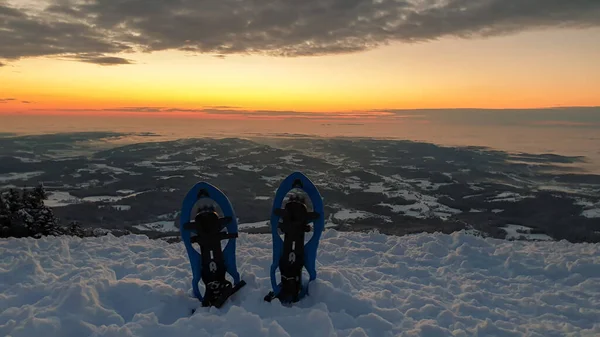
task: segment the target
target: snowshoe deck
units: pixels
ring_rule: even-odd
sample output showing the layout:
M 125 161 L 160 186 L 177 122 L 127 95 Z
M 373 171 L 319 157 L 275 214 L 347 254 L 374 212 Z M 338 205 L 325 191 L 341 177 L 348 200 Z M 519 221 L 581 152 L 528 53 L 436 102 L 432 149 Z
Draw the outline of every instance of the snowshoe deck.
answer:
M 190 262 L 193 276 L 192 285 L 194 296 L 202 302 L 202 306 L 210 306 L 221 307 L 228 298 L 246 284 L 240 278 L 236 265 L 236 244 L 238 224 L 232 205 L 226 196 L 214 186 L 204 182 L 200 182 L 189 191 L 184 200 L 182 207 L 180 228 L 182 239 L 186 248 Z M 194 206 L 198 200 L 204 198 L 210 199 L 217 203 L 224 215 L 220 217 L 213 207 L 205 207 L 198 210 L 193 221 L 190 219 Z M 201 279 L 204 283 L 206 291 L 203 296 L 200 292 L 198 283 Z M 221 248 L 221 240 L 229 240 L 224 249 Z M 226 273 L 230 274 L 233 279 L 233 283 L 226 279 Z M 199 244 L 199 253 L 192 244 Z
M 308 271 L 310 282 L 316 279 L 316 254 L 321 234 L 324 228 L 324 213 L 322 199 L 316 187 L 306 176 L 299 172 L 295 172 L 287 177 L 281 184 L 276 193 L 271 214 L 271 224 L 273 243 L 273 258 L 270 273 L 273 290 L 264 298 L 268 303 L 277 298 L 283 303 L 293 303 L 298 301 L 308 294 L 308 283 L 303 283 L 302 276 L 303 267 Z M 295 188 L 303 190 L 311 200 L 314 211 L 309 213 L 304 199 L 292 196 L 282 209 L 281 207 L 285 196 Z M 305 245 L 305 234 L 311 230 L 309 223 L 313 223 L 313 236 Z M 276 274 L 278 268 L 282 279 L 277 283 Z M 279 230 L 284 234 L 284 240 L 279 236 Z

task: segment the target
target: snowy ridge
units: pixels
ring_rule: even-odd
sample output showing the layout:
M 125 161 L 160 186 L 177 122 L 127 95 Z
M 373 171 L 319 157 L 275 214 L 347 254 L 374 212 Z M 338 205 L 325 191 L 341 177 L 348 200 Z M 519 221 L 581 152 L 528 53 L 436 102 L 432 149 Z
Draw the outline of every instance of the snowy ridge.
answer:
M 190 270 L 183 245 L 132 235 L 122 237 L 78 238 L 9 239 L 0 241 L 0 336 L 194 336 L 350 336 L 599 336 L 600 330 L 600 245 L 559 242 L 515 242 L 477 237 L 461 232 L 451 234 L 421 234 L 399 237 L 373 233 L 348 233 L 326 230 L 317 260 L 319 277 L 308 298 L 291 308 L 283 307 L 278 302 L 266 303 L 262 299 L 269 289 L 268 269 L 271 256 L 269 235 L 240 234 L 238 245 L 238 267 L 248 285 L 220 309 L 200 308 L 191 318 L 188 311 L 199 304 L 190 295 Z

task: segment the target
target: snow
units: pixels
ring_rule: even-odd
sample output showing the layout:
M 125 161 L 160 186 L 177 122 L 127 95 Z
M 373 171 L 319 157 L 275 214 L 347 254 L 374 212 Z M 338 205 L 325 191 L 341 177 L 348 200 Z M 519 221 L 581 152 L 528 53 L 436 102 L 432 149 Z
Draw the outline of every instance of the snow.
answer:
M 266 196 L 255 196 L 255 200 L 270 200 L 271 198 L 272 197 Z
M 591 218 L 600 218 L 600 208 L 597 208 L 593 209 L 588 209 L 583 211 L 582 214 L 584 217 Z
M 462 213 L 462 211 L 447 206 L 438 202 L 438 199 L 434 196 L 420 193 L 414 190 L 413 184 L 421 189 L 430 191 L 436 190 L 441 186 L 450 184 L 448 183 L 431 183 L 430 181 L 422 179 L 408 179 L 398 175 L 393 175 L 389 177 L 379 175 L 385 182 L 370 183 L 363 191 L 367 193 L 379 193 L 384 195 L 389 198 L 400 197 L 408 201 L 415 201 L 410 205 L 398 205 L 382 202 L 378 204 L 380 206 L 389 207 L 393 212 L 405 214 L 407 216 L 419 218 L 439 217 L 445 220 L 449 219 L 452 215 Z M 351 177 L 346 180 L 345 187 L 356 180 Z
M 272 186 L 274 184 L 278 184 L 286 178 L 287 177 L 282 175 L 279 175 L 275 176 L 270 176 L 272 177 L 266 176 L 261 176 L 260 179 L 266 181 L 268 186 Z
M 239 234 L 237 261 L 242 277 L 248 283 L 220 309 L 199 307 L 199 302 L 191 297 L 191 274 L 183 243 L 169 244 L 162 240 L 152 240 L 142 235 L 130 235 L 117 238 L 111 235 L 97 238 L 82 238 L 3 239 L 0 243 L 0 335 L 13 337 L 30 336 L 66 337 L 75 336 L 172 336 L 183 337 L 228 336 L 328 336 L 347 337 L 370 336 L 598 336 L 600 332 L 600 245 L 559 242 L 535 242 L 509 241 L 477 237 L 461 232 L 451 234 L 420 234 L 398 237 L 374 233 L 357 233 L 328 230 L 323 235 L 317 261 L 318 278 L 310 289 L 310 296 L 290 307 L 284 307 L 277 301 L 266 303 L 262 298 L 270 290 L 269 267 L 271 262 L 270 235 Z M 195 315 L 189 316 L 191 308 L 197 308 Z
M 434 191 L 439 189 L 440 187 L 445 186 L 451 185 L 454 183 L 432 183 L 431 181 L 424 179 L 403 179 L 405 182 L 414 184 L 419 188 L 423 190 L 427 190 Z
M 239 223 L 238 225 L 238 229 L 258 228 L 270 227 L 270 221 L 268 220 L 262 220 L 264 221 L 260 221 L 252 223 Z
M 400 205 L 385 203 L 382 202 L 376 205 L 390 208 L 392 212 L 401 213 L 409 217 L 422 218 L 429 218 L 438 217 L 444 220 L 449 219 L 452 215 L 461 213 L 460 210 L 451 208 L 447 206 L 426 198 L 420 202 L 408 205 Z
M 117 175 L 121 174 L 138 175 L 139 175 L 139 173 L 133 172 L 117 167 L 112 166 L 105 164 L 90 164 L 89 163 L 88 168 L 82 169 L 78 169 L 77 172 L 85 172 L 94 173 L 100 171 L 102 172 L 113 173 Z
M 44 205 L 50 207 L 62 207 L 70 205 L 79 202 L 80 199 L 72 195 L 68 192 L 60 191 L 53 191 L 48 193 L 48 198 L 44 201 Z
M 523 196 L 517 193 L 513 192 L 503 192 L 488 200 L 486 201 L 491 202 L 517 202 L 527 198 L 532 198 L 535 196 Z
M 178 231 L 179 229 L 174 225 L 174 221 L 158 221 L 154 222 L 148 223 L 132 226 L 139 230 L 144 231 L 152 231 L 169 232 Z
M 469 212 L 472 213 L 480 213 L 485 211 L 486 210 L 478 209 L 470 209 Z
M 137 192 L 139 193 L 128 194 L 130 195 L 118 196 L 110 196 L 106 195 L 104 196 L 93 196 L 85 197 L 81 199 L 84 202 L 114 202 L 119 201 L 123 199 L 130 198 L 146 192 Z
M 290 155 L 292 154 L 288 155 L 280 157 L 278 157 L 286 162 L 299 163 L 303 162 L 303 159 L 301 158 L 295 158 L 294 155 Z
M 500 228 L 505 230 L 507 234 L 505 239 L 518 239 L 522 236 L 528 240 L 547 241 L 554 241 L 551 237 L 545 234 L 530 234 L 531 228 L 526 226 L 510 224 Z
M 126 211 L 131 210 L 131 205 L 110 205 L 115 209 L 121 211 Z
M 134 227 L 142 231 L 150 231 L 171 232 L 180 230 L 174 225 L 174 220 L 170 220 L 168 217 L 172 215 L 164 215 L 158 217 L 163 220 L 154 222 L 136 225 Z M 238 226 L 239 229 L 257 228 L 261 228 L 270 226 L 268 220 L 251 223 L 239 223 Z
M 387 191 L 387 189 L 382 185 L 385 183 L 381 182 L 377 182 L 379 183 L 371 183 L 364 191 L 364 192 L 371 193 L 383 193 Z
M 159 215 L 157 218 L 163 220 L 170 220 L 174 221 L 178 215 L 179 213 L 179 211 L 172 211 L 174 212 Z
M 27 157 L 13 156 L 13 158 L 17 159 L 24 163 L 38 163 L 42 162 L 42 161 L 38 159 L 32 158 Z
M 204 168 L 204 167 L 197 165 L 190 165 L 186 163 L 179 161 L 153 161 L 145 160 L 135 163 L 134 165 L 139 167 L 152 168 L 157 171 L 162 172 L 170 172 L 193 171 L 197 171 L 201 172 Z M 169 176 L 164 177 L 171 177 L 182 176 L 180 175 L 173 175 Z
M 374 166 L 384 166 L 390 163 L 388 159 L 375 159 L 377 160 L 372 160 L 370 164 Z
M 227 165 L 227 168 L 232 169 L 232 168 L 236 168 L 240 170 L 251 172 L 258 172 L 262 171 L 262 168 L 255 168 L 254 166 L 246 164 L 236 163 L 232 163 Z
M 588 218 L 600 218 L 600 202 L 596 202 L 596 203 L 583 199 L 577 199 L 576 203 L 574 204 L 584 206 L 584 210 L 582 211 L 581 215 Z
M 345 183 L 346 187 L 350 189 L 355 189 L 359 190 L 363 188 L 363 187 L 361 183 L 360 178 L 355 176 L 351 176 L 351 177 L 346 178 Z
M 154 178 L 157 178 L 159 180 L 167 180 L 177 178 L 185 178 L 185 176 L 181 175 L 173 175 L 169 176 L 159 176 Z
M 13 172 L 2 174 L 0 174 L 0 182 L 5 182 L 19 180 L 27 180 L 37 176 L 39 176 L 45 173 L 44 171 L 36 171 L 32 172 L 28 172 L 18 173 Z
M 351 220 L 365 218 L 373 215 L 366 212 L 355 210 L 346 209 L 342 209 L 333 214 L 333 218 L 344 221 L 347 220 Z
M 92 196 L 81 198 L 72 195 L 68 192 L 62 191 L 49 191 L 48 199 L 44 201 L 44 204 L 49 207 L 62 207 L 70 205 L 84 202 L 88 202 L 92 203 L 97 202 L 115 202 L 136 196 L 149 191 L 138 192 L 124 195 L 116 196 Z M 126 193 L 132 190 L 120 190 L 116 193 L 122 194 Z

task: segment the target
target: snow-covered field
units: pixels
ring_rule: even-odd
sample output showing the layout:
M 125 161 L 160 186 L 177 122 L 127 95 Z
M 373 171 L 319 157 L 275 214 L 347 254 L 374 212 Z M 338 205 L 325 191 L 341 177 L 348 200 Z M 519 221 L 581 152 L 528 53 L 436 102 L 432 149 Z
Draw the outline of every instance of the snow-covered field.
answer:
M 324 233 L 318 257 L 318 279 L 311 291 L 311 296 L 291 307 L 282 307 L 279 302 L 267 303 L 262 299 L 269 290 L 268 272 L 271 256 L 269 235 L 241 234 L 238 244 L 238 267 L 248 284 L 221 309 L 201 308 L 191 317 L 189 311 L 199 303 L 190 297 L 190 271 L 183 244 L 171 244 L 141 236 L 86 238 L 5 239 L 0 242 L 0 336 L 30 336 L 191 336 L 195 337 L 214 336 L 382 336 L 600 336 L 600 245 L 559 242 L 522 242 L 480 238 L 460 232 L 451 235 L 422 234 L 400 237 L 371 233 L 340 232 L 329 230 Z
M 526 240 L 535 241 L 553 241 L 552 237 L 545 234 L 531 234 L 532 228 L 526 226 L 510 224 L 508 224 L 503 227 L 507 234 L 505 239 L 519 239 L 522 235 Z
M 118 190 L 117 193 L 121 195 L 113 196 L 92 196 L 81 198 L 72 195 L 68 192 L 62 191 L 50 191 L 48 197 L 44 202 L 45 205 L 51 207 L 62 207 L 67 206 L 73 204 L 85 202 L 91 203 L 100 202 L 117 202 L 124 199 L 131 198 L 149 191 L 136 192 L 132 190 Z M 121 209 L 124 210 L 129 210 L 127 209 Z
M 34 177 L 44 174 L 44 172 L 42 171 L 34 171 L 36 172 L 15 173 L 14 172 L 8 173 L 0 174 L 0 182 L 4 182 L 20 180 L 27 180 Z
M 174 221 L 172 220 L 167 220 L 163 221 L 159 221 L 148 223 L 133 226 L 139 230 L 144 231 L 151 231 L 170 232 L 177 231 L 178 229 L 175 225 Z

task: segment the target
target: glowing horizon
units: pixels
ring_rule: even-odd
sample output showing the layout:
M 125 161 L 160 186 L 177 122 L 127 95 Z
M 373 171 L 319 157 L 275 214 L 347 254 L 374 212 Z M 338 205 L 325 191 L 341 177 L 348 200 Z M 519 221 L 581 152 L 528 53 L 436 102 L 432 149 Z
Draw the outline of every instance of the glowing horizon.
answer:
M 304 42 L 287 37 L 263 44 L 264 31 L 258 30 L 255 35 L 242 37 L 225 33 L 232 29 L 237 35 L 239 27 L 210 21 L 217 34 L 223 33 L 218 41 L 197 31 L 198 40 L 181 40 L 184 31 L 156 31 L 162 27 L 137 27 L 108 8 L 90 7 L 78 1 L 30 0 L 22 3 L 13 1 L 0 2 L 0 114 L 103 114 L 103 115 L 156 114 L 218 118 L 215 106 L 224 110 L 332 113 L 331 117 L 343 117 L 342 112 L 363 112 L 363 116 L 391 109 L 531 109 L 563 106 L 600 106 L 600 28 L 597 28 L 593 13 L 600 13 L 600 6 L 590 2 L 579 7 L 575 3 L 569 13 L 560 5 L 543 12 L 528 13 L 528 19 L 522 22 L 517 7 L 513 6 L 510 9 L 516 11 L 499 23 L 493 20 L 493 8 L 478 7 L 475 0 L 465 10 L 490 16 L 490 22 L 468 23 L 474 26 L 465 28 L 460 16 L 454 18 L 446 33 L 435 28 L 412 31 L 411 20 L 419 20 L 398 14 L 407 26 L 391 28 L 390 35 L 367 31 L 336 31 L 340 36 L 323 35 L 323 31 L 313 30 Z M 50 40 L 40 40 L 40 46 L 22 46 L 22 43 L 38 43 L 25 40 L 15 40 L 9 33 L 24 29 L 20 21 L 42 25 L 45 20 L 72 23 L 74 29 L 90 29 L 90 36 L 71 35 L 72 39 L 83 39 L 71 43 L 67 37 L 52 35 Z M 115 20 L 123 20 L 123 32 L 114 27 L 111 34 L 104 30 L 95 31 L 97 22 L 87 22 L 83 26 L 72 9 L 115 15 Z M 379 20 L 368 1 L 361 7 L 371 20 Z M 163 42 L 173 47 L 163 46 L 155 40 L 140 41 L 160 32 Z M 418 7 L 423 17 L 434 20 L 434 12 Z M 229 19 L 230 12 L 221 7 L 215 14 Z M 391 12 L 404 10 L 384 0 Z M 189 12 L 202 16 L 202 7 L 193 7 Z M 215 45 L 205 53 L 197 49 L 210 43 Z M 151 15 L 168 15 L 153 7 Z M 453 12 L 450 3 L 444 5 L 452 15 L 464 15 Z M 132 14 L 141 18 L 148 13 L 133 11 Z M 228 111 L 221 118 L 231 118 L 236 115 Z M 375 43 L 363 37 L 372 33 Z M 42 34 L 57 34 L 61 32 L 44 31 Z M 504 6 L 503 2 L 493 0 L 497 6 Z M 25 32 L 15 38 L 25 39 Z M 311 6 L 320 0 L 311 0 Z M 340 7 L 341 12 L 351 9 Z M 518 23 L 524 27 L 510 26 Z

